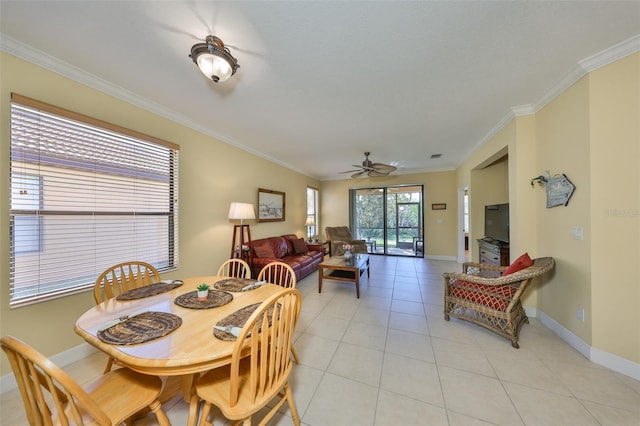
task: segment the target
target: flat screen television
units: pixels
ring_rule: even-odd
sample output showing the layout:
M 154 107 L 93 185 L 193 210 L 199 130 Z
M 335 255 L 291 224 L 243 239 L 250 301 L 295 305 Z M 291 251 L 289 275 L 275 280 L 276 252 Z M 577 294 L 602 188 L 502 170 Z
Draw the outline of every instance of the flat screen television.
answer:
M 509 243 L 509 206 L 508 202 L 503 204 L 485 205 L 485 228 L 484 230 L 485 236 L 504 243 Z

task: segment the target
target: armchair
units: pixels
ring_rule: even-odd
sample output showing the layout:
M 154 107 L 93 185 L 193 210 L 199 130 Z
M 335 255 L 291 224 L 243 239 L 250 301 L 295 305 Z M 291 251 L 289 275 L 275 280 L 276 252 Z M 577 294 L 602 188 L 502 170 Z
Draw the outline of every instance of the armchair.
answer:
M 451 316 L 471 322 L 486 328 L 512 341 L 512 347 L 518 348 L 519 331 L 522 325 L 529 322 L 520 299 L 533 278 L 540 276 L 554 269 L 554 260 L 550 257 L 542 257 L 534 260 L 532 265 L 508 275 L 499 275 L 509 267 L 469 262 L 463 263 L 463 273 L 444 273 L 444 319 L 448 321 Z
M 337 227 L 325 227 L 325 231 L 326 237 L 329 243 L 329 256 L 344 254 L 344 249 L 341 247 L 345 244 L 349 244 L 353 246 L 352 253 L 368 253 L 367 246 L 364 240 L 354 240 L 348 226 L 339 226 Z

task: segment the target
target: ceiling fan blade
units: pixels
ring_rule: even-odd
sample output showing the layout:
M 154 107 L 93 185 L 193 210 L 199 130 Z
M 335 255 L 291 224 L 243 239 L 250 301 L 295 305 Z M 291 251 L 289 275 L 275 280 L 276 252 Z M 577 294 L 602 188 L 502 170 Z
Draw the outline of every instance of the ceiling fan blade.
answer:
M 369 171 L 374 170 L 374 168 L 370 166 L 365 165 L 361 165 L 359 166 L 353 165 L 354 167 L 358 167 L 360 169 L 365 171 Z
M 368 174 L 369 177 L 381 177 L 388 176 L 390 172 L 381 172 L 374 170 L 373 171 L 369 171 Z
M 353 179 L 360 177 L 364 172 L 365 174 L 365 171 L 361 171 L 359 172 L 352 175 L 351 174 L 351 178 L 355 178 Z
M 374 170 L 380 173 L 389 173 L 398 169 L 394 166 L 386 164 L 380 163 L 373 163 L 372 166 Z

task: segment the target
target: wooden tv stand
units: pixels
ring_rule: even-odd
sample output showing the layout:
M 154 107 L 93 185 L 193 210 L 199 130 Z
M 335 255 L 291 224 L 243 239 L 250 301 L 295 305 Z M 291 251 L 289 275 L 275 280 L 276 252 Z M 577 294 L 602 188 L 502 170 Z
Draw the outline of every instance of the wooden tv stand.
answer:
M 477 239 L 479 247 L 479 262 L 481 263 L 490 264 L 498 266 L 508 266 L 510 263 L 510 255 L 509 244 L 498 241 L 491 238 L 486 237 L 478 240 Z

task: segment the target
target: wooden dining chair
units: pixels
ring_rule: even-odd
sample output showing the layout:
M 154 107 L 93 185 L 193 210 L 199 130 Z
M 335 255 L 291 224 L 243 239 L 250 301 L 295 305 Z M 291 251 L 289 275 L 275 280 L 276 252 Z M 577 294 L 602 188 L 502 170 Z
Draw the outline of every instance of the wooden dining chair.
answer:
M 152 284 L 160 281 L 160 275 L 156 269 L 151 265 L 145 262 L 139 261 L 129 261 L 112 266 L 103 272 L 97 279 L 94 286 L 94 298 L 97 304 L 117 296 L 127 291 Z
M 276 284 L 286 288 L 296 288 L 296 278 L 294 270 L 288 264 L 281 262 L 273 262 L 264 266 L 259 273 L 257 279 L 258 281 L 265 280 L 266 282 Z
M 248 263 L 241 259 L 235 258 L 226 261 L 221 265 L 217 273 L 218 276 L 232 277 L 237 278 L 251 278 L 251 269 Z
M 200 425 L 211 425 L 208 419 L 212 404 L 218 407 L 225 417 L 235 422 L 250 425 L 252 416 L 261 409 L 269 404 L 270 410 L 261 421 L 261 425 L 266 424 L 286 401 L 288 403 L 294 425 L 300 425 L 300 419 L 288 381 L 293 364 L 290 356 L 295 326 L 299 315 L 301 303 L 301 293 L 296 289 L 290 288 L 265 300 L 248 319 L 235 342 L 230 365 L 211 370 L 201 377 L 196 384 L 196 396 L 204 402 Z M 277 398 L 277 404 L 268 403 Z
M 132 261 L 122 263 L 112 266 L 103 272 L 97 279 L 94 285 L 94 298 L 97 305 L 106 300 L 116 297 L 120 294 L 133 289 L 146 286 L 160 281 L 160 275 L 156 269 L 151 265 L 145 262 L 139 261 Z M 114 359 L 110 357 L 107 362 L 104 372 L 106 373 L 110 371 L 114 363 Z
M 12 336 L 6 336 L 0 340 L 2 348 L 7 355 L 23 400 L 27 417 L 30 425 L 82 425 L 86 424 L 107 425 L 118 425 L 126 421 L 130 424 L 132 416 L 148 407 L 155 414 L 160 425 L 170 425 L 170 421 L 162 409 L 158 397 L 162 389 L 162 382 L 160 378 L 138 373 L 126 368 L 118 369 L 102 376 L 84 388 L 65 372 L 36 350 L 22 341 Z
M 282 262 L 273 262 L 264 266 L 259 273 L 257 280 L 259 281 L 263 280 L 267 282 L 279 285 L 286 288 L 295 288 L 297 281 L 294 270 L 288 265 Z M 292 354 L 296 363 L 299 364 L 299 358 L 295 348 L 292 344 Z

